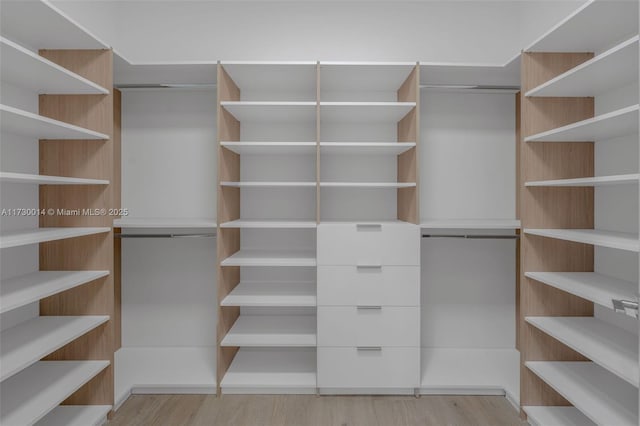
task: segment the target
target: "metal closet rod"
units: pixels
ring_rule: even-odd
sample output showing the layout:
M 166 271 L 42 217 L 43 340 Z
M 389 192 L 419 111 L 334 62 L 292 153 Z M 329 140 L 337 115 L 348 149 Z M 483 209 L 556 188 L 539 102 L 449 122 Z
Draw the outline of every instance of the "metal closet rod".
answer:
M 180 234 L 174 234 L 170 233 L 162 234 L 136 234 L 119 233 L 114 234 L 115 238 L 215 238 L 217 234 L 213 233 L 202 233 Z
M 462 234 L 423 234 L 421 238 L 447 238 L 470 239 L 518 239 L 521 237 L 518 235 L 502 235 L 480 234 L 476 235 Z

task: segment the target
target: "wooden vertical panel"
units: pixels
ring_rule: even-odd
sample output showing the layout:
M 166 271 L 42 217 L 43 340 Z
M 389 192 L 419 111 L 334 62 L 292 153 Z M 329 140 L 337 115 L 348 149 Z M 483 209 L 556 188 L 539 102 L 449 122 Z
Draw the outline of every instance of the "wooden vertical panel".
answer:
M 122 99 L 121 92 L 114 88 L 113 93 L 113 136 L 114 150 L 112 182 L 113 194 L 112 206 L 117 209 L 122 209 L 121 196 L 121 133 L 122 111 Z M 118 238 L 114 238 L 114 297 L 114 314 L 113 318 L 114 328 L 114 352 L 121 348 L 122 344 L 121 309 L 121 240 Z M 121 232 L 121 228 L 114 228 L 114 237 Z M 119 214 L 113 217 L 121 217 Z
M 520 160 L 521 130 L 521 92 L 517 92 L 515 96 L 515 150 L 516 156 L 515 160 L 516 166 L 515 193 L 515 209 L 516 219 L 520 219 L 520 188 L 521 184 L 520 179 Z M 520 240 L 516 239 L 516 262 L 515 293 L 515 313 L 516 327 L 515 346 L 517 350 L 520 350 L 521 330 L 523 318 L 521 317 L 520 302 L 520 272 L 521 268 L 520 259 Z M 520 231 L 516 230 L 517 235 L 520 235 Z
M 529 98 L 522 96 L 520 100 L 519 147 L 519 213 L 523 228 L 593 228 L 593 188 L 528 188 L 524 186 L 525 182 L 535 180 L 593 176 L 594 170 L 594 152 L 592 143 L 524 143 L 524 138 L 537 133 L 591 117 L 594 113 L 593 98 Z M 519 272 L 520 288 L 519 308 L 520 312 L 519 343 L 521 355 L 521 405 L 569 405 L 566 400 L 524 366 L 524 362 L 538 360 L 584 360 L 582 356 L 561 343 L 536 329 L 521 319 L 527 316 L 549 315 L 562 316 L 593 316 L 593 303 L 524 277 L 526 271 L 593 271 L 593 246 L 522 234 L 520 252 L 521 268 Z M 521 76 L 523 93 L 591 58 L 591 53 L 523 53 L 522 58 Z
M 114 283 L 114 312 L 113 316 L 114 336 L 114 352 L 118 350 L 122 347 L 122 318 L 121 314 L 122 310 L 122 293 L 121 276 L 122 272 L 121 261 L 121 239 L 115 236 L 121 234 L 121 228 L 114 228 L 114 258 L 113 277 Z
M 39 110 L 41 115 L 108 134 L 111 138 L 106 141 L 67 140 L 63 141 L 41 141 L 39 150 L 41 174 L 52 175 L 109 179 L 112 184 L 105 186 L 40 186 L 40 209 L 108 209 L 114 207 L 114 183 L 113 96 L 109 95 L 40 95 L 39 100 Z M 110 275 L 90 283 L 41 300 L 40 305 L 40 315 L 108 315 L 113 319 L 114 311 L 113 263 L 114 249 L 112 232 L 102 234 L 40 244 L 40 270 L 110 270 Z M 67 399 L 66 404 L 114 404 L 113 378 L 114 321 L 110 321 L 51 354 L 46 359 L 59 360 L 81 360 L 90 359 L 109 360 L 111 365 Z M 112 52 L 108 50 L 42 50 L 40 55 L 106 88 L 112 88 Z M 40 227 L 88 226 L 112 227 L 112 217 L 106 213 L 95 216 L 79 216 L 49 215 L 40 217 Z
M 316 65 L 316 223 L 319 224 L 321 220 L 320 206 L 321 198 L 320 187 L 321 171 L 320 167 L 321 157 L 320 153 L 321 153 L 320 147 L 321 133 L 320 125 L 321 121 L 320 102 L 321 98 L 321 71 L 320 62 L 318 61 Z
M 397 101 L 402 102 L 416 102 L 416 106 L 397 124 L 397 142 L 415 142 L 416 146 L 398 156 L 397 163 L 397 182 L 415 182 L 417 187 L 407 188 L 401 188 L 397 190 L 397 219 L 416 224 L 419 224 L 419 196 L 418 156 L 420 124 L 420 90 L 419 86 L 420 76 L 420 67 L 418 63 L 397 92 Z
M 217 216 L 217 287 L 218 311 L 217 334 L 217 394 L 221 393 L 220 384 L 238 349 L 237 347 L 221 347 L 222 340 L 238 318 L 240 311 L 238 307 L 230 307 L 220 306 L 220 302 L 231 292 L 240 281 L 240 267 L 222 267 L 220 262 L 240 249 L 240 229 L 220 228 L 221 223 L 240 218 L 240 188 L 220 187 L 220 181 L 240 181 L 240 156 L 219 144 L 223 141 L 240 141 L 240 122 L 221 106 L 222 101 L 240 101 L 240 91 L 222 65 L 218 63 L 217 72 L 217 139 L 218 149 Z

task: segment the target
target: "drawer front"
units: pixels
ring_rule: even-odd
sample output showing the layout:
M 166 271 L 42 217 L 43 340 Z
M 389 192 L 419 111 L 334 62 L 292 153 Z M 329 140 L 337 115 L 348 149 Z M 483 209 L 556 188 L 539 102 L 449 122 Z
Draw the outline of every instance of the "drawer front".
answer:
M 375 346 L 416 347 L 420 346 L 419 324 L 420 320 L 420 307 L 382 307 L 378 306 L 346 307 L 317 307 L 317 346 Z
M 420 306 L 420 266 L 388 266 L 368 267 L 346 266 L 318 266 L 317 271 L 317 302 L 319 306 L 346 306 L 369 305 L 392 306 Z
M 318 357 L 317 369 L 318 371 L 317 382 L 319 388 L 415 388 L 420 386 L 420 348 L 357 348 L 353 347 L 337 348 L 321 348 L 317 349 Z
M 392 223 L 372 224 L 319 224 L 317 234 L 317 265 L 404 265 L 415 266 L 420 264 L 420 229 L 417 225 Z

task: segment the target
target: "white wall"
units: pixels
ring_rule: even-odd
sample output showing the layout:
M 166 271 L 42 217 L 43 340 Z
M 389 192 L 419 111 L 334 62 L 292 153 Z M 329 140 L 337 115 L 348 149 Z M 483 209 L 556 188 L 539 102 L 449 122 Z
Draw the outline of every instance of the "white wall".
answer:
M 417 1 L 330 2 L 322 1 L 98 1 L 87 2 L 56 0 L 54 4 L 111 45 L 132 62 L 227 60 L 408 60 L 415 61 L 504 63 L 534 39 L 577 7 L 582 1 Z

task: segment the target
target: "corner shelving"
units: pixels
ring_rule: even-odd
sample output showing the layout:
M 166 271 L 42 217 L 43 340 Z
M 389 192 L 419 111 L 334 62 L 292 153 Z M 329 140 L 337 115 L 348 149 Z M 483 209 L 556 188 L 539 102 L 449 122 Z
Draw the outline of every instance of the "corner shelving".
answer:
M 638 389 L 613 375 L 603 368 L 591 362 L 574 362 L 530 361 L 525 363 L 525 366 L 553 388 L 570 402 L 596 424 L 608 424 L 621 426 L 625 425 L 634 426 L 638 425 Z
M 568 426 L 596 426 L 596 424 L 590 420 L 574 407 L 568 406 L 522 406 L 523 409 L 527 415 L 529 423 L 535 426 L 559 425 Z
M 630 282 L 592 272 L 525 272 L 525 276 L 537 281 L 580 297 L 611 309 L 613 309 L 612 299 L 625 300 L 634 300 L 637 292 L 637 284 Z
M 39 361 L 21 372 L 4 381 L 0 385 L 0 400 L 2 407 L 0 423 L 10 425 L 21 425 L 32 424 L 43 418 L 46 414 L 53 410 L 63 401 L 99 373 L 110 365 L 109 361 Z
M 610 139 L 639 132 L 638 131 L 638 119 L 639 105 L 633 105 L 618 110 L 581 121 L 530 136 L 525 138 L 525 142 L 566 142 L 579 141 L 584 142 Z
M 93 82 L 60 66 L 29 50 L 3 37 L 0 37 L 0 70 L 3 80 L 24 88 L 31 90 L 39 94 L 110 94 L 108 90 Z
M 316 228 L 317 224 L 315 220 L 311 221 L 303 220 L 278 220 L 274 219 L 268 220 L 246 219 L 239 219 L 219 224 L 221 228 L 232 228 L 249 229 L 253 228 L 260 229 L 295 229 Z
M 638 336 L 594 317 L 525 317 L 526 321 L 547 334 L 580 353 L 629 383 L 638 388 L 639 382 L 638 349 Z
M 316 113 L 316 102 L 296 101 L 224 101 L 219 104 L 240 122 L 246 121 L 259 122 L 296 122 L 315 121 Z
M 262 250 L 252 249 L 243 249 L 221 261 L 221 266 L 287 266 L 316 267 L 316 257 L 314 252 L 302 250 L 292 251 Z
M 315 154 L 316 148 L 316 142 L 249 142 L 245 141 L 239 142 L 234 142 L 221 142 L 220 145 L 240 155 L 246 154 L 257 155 L 272 155 Z
M 82 178 L 68 177 L 50 176 L 8 172 L 0 172 L 0 182 L 5 183 L 23 183 L 47 185 L 108 185 L 110 180 Z
M 39 271 L 2 281 L 0 288 L 0 314 L 37 301 L 44 298 L 109 275 L 109 271 Z
M 316 300 L 316 290 L 315 283 L 311 282 L 241 282 L 219 303 L 223 306 L 240 306 L 263 307 L 314 307 L 317 305 Z
M 0 248 L 6 248 L 59 240 L 65 239 L 92 235 L 110 232 L 111 228 L 105 227 L 69 227 L 67 228 L 61 227 L 59 228 L 39 228 L 24 230 L 7 232 L 0 235 Z
M 340 122 L 366 122 L 389 123 L 396 123 L 404 117 L 416 106 L 416 102 L 320 102 L 320 118 L 321 122 L 335 123 Z
M 316 347 L 316 317 L 309 315 L 240 315 L 230 330 L 221 341 L 221 346 L 242 347 Z
M 640 241 L 637 234 L 626 233 L 591 229 L 526 229 L 523 231 L 527 234 L 557 239 L 617 249 L 635 252 L 640 252 Z
M 51 353 L 109 320 L 109 316 L 39 316 L 21 323 L 0 333 L 0 382 L 19 372 Z
M 529 91 L 524 95 L 530 97 L 575 97 L 594 96 L 615 88 L 624 86 L 638 80 L 638 47 L 639 37 L 636 36 L 619 44 L 614 47 Z
M 320 142 L 320 149 L 322 154 L 357 155 L 367 155 L 371 154 L 388 155 L 399 155 L 416 146 L 416 142 Z
M 604 176 L 580 178 L 537 181 L 529 182 L 524 183 L 526 187 L 585 187 L 611 185 L 628 184 L 638 184 L 640 178 L 640 174 L 626 174 L 624 175 Z
M 316 352 L 314 348 L 240 348 L 223 379 L 220 386 L 225 394 L 244 393 L 266 394 L 270 393 L 281 394 L 291 393 L 298 394 L 316 394 Z
M 109 405 L 61 405 L 54 409 L 37 423 L 35 426 L 100 426 L 106 423 L 108 414 L 112 407 Z
M 108 140 L 109 136 L 105 134 L 42 116 L 16 108 L 5 105 L 0 105 L 0 121 L 2 122 L 3 130 L 9 133 L 17 134 L 35 138 L 35 139 L 52 140 L 60 139 L 67 140 L 71 139 L 92 140 Z

